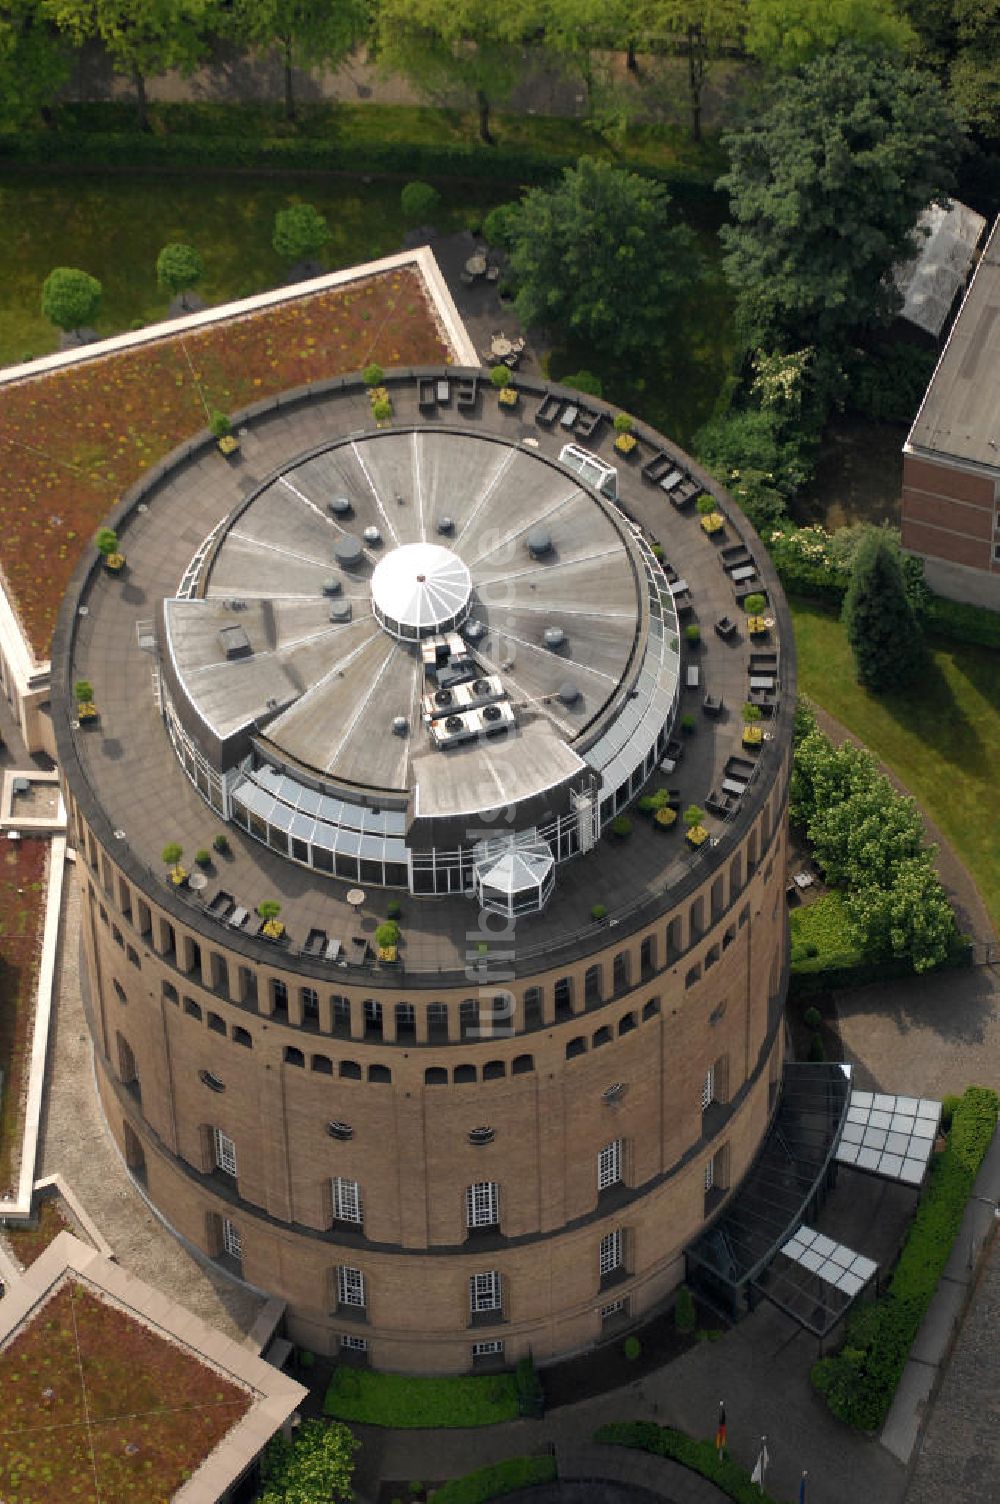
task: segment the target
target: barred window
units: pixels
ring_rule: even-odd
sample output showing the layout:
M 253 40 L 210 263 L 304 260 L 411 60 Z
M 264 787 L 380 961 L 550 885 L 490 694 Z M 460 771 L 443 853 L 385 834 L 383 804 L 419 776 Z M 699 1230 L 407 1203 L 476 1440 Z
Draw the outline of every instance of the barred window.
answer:
M 215 1165 L 224 1172 L 235 1177 L 237 1173 L 237 1159 L 234 1141 L 218 1128 L 212 1128 L 213 1148 Z
M 341 1177 L 333 1177 L 331 1182 L 333 1211 L 335 1220 L 360 1224 L 363 1220 L 362 1201 L 359 1182 Z
M 485 1341 L 477 1342 L 472 1344 L 472 1357 L 474 1362 L 479 1359 L 495 1356 L 503 1357 L 504 1349 L 504 1342 L 500 1339 L 492 1339 Z
M 597 1168 L 598 1190 L 603 1190 L 621 1181 L 622 1177 L 622 1140 L 618 1139 L 607 1144 L 599 1151 Z
M 621 1229 L 615 1229 L 601 1238 L 599 1260 L 601 1277 L 608 1275 L 620 1268 L 623 1262 L 622 1249 L 622 1234 Z
M 494 1225 L 499 1222 L 499 1185 L 494 1182 L 476 1182 L 466 1188 L 466 1209 L 467 1227 L 474 1228 Z
M 707 1192 L 713 1189 L 714 1181 L 715 1161 L 713 1157 L 706 1162 L 704 1170 L 704 1190 Z
M 499 1271 L 489 1271 L 471 1277 L 469 1283 L 470 1309 L 473 1314 L 501 1309 L 501 1276 Z
M 367 1352 L 368 1346 L 368 1339 L 351 1334 L 341 1334 L 339 1346 L 343 1350 L 357 1352 Z
M 222 1240 L 225 1253 L 238 1261 L 242 1261 L 242 1241 L 240 1231 L 230 1219 L 222 1218 Z
M 707 1072 L 703 1083 L 701 1097 L 701 1106 L 703 1111 L 707 1110 L 715 1099 L 715 1069 L 713 1064 Z
M 361 1308 L 365 1308 L 365 1282 L 363 1274 L 360 1270 L 346 1266 L 338 1266 L 337 1273 L 337 1289 L 338 1301 L 339 1305 Z

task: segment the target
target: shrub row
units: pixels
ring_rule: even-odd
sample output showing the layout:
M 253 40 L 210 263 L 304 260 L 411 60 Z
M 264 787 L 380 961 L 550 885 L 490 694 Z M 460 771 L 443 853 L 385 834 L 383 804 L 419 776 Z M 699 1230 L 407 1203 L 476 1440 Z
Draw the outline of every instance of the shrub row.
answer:
M 903 957 L 883 960 L 857 959 L 857 952 L 854 961 L 850 954 L 809 957 L 796 961 L 790 969 L 788 996 L 790 1001 L 800 1002 L 835 990 L 848 990 L 907 977 L 912 978 L 914 969 L 911 958 Z M 961 968 L 971 965 L 972 951 L 968 937 L 956 936 L 948 956 L 935 969 Z
M 909 1354 L 951 1252 L 977 1173 L 995 1132 L 998 1110 L 998 1094 L 984 1088 L 970 1087 L 954 1109 L 948 1146 L 932 1163 L 930 1176 L 886 1294 L 872 1303 L 856 1308 L 848 1319 L 843 1347 L 837 1355 L 821 1359 L 812 1369 L 812 1381 L 836 1416 L 859 1429 L 874 1430 L 884 1421 Z
M 694 1439 L 676 1430 L 647 1422 L 617 1422 L 604 1425 L 595 1432 L 594 1441 L 638 1449 L 671 1459 L 707 1478 L 738 1504 L 775 1504 L 772 1498 L 751 1481 L 749 1473 L 729 1458 L 720 1458 L 712 1441 Z
M 556 1479 L 556 1463 L 553 1455 L 537 1457 L 515 1457 L 494 1465 L 483 1467 L 463 1477 L 450 1481 L 429 1495 L 434 1504 L 482 1504 L 486 1501 L 529 1487 L 552 1482 Z

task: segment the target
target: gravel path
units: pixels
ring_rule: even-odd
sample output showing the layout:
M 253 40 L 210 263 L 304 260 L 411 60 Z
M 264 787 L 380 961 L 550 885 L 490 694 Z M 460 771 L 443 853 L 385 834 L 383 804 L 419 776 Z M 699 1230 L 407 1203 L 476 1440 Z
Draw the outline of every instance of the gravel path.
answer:
M 118 1263 L 234 1340 L 243 1341 L 264 1304 L 261 1299 L 214 1268 L 195 1259 L 151 1211 L 131 1181 L 106 1126 L 94 1082 L 91 1045 L 80 992 L 80 900 L 73 868 L 68 866 L 64 898 L 58 992 L 50 1035 L 46 1093 L 39 1147 L 38 1176 L 60 1172 L 113 1249 Z

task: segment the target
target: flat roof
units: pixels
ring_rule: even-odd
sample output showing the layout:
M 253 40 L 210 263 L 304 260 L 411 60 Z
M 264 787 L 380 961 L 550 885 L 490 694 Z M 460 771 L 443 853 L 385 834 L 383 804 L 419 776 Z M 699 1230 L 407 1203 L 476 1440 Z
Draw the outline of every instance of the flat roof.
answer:
M 1000 217 L 992 231 L 947 342 L 908 437 L 907 448 L 924 454 L 946 456 L 995 470 L 1000 469 Z

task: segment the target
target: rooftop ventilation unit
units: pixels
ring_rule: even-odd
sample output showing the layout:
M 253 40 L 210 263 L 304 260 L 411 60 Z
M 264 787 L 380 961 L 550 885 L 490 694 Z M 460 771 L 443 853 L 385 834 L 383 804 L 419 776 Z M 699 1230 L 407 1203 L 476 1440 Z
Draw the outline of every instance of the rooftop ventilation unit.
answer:
M 558 699 L 563 705 L 568 706 L 575 704 L 581 697 L 579 688 L 573 682 L 567 681 L 560 685 L 558 692 Z
M 566 633 L 561 627 L 555 626 L 546 627 L 543 634 L 543 642 L 545 647 L 549 649 L 554 650 L 564 645 L 566 641 Z
M 438 533 L 442 535 L 450 535 L 454 530 L 455 524 L 453 519 L 449 516 L 443 516 L 438 519 L 436 526 Z
M 407 717 L 402 715 L 398 715 L 393 719 L 392 726 L 392 730 L 394 735 L 402 737 L 406 735 L 408 730 L 409 725 Z
M 334 556 L 337 562 L 345 567 L 355 567 L 362 561 L 364 554 L 364 547 L 362 541 L 355 534 L 344 534 L 334 545 Z
M 251 657 L 253 651 L 250 641 L 245 630 L 240 626 L 233 626 L 221 628 L 218 635 L 226 659 L 231 661 Z
M 499 676 L 485 676 L 447 688 L 440 688 L 422 698 L 421 712 L 425 722 L 450 713 L 457 714 L 483 706 L 490 707 L 497 701 L 505 698 L 506 692 Z M 483 714 L 485 721 L 492 724 L 496 717 Z
M 381 540 L 381 534 L 378 528 L 373 525 L 368 525 L 363 532 L 364 541 L 370 544 L 378 544 Z
M 530 530 L 526 539 L 526 545 L 530 554 L 534 557 L 541 557 L 551 552 L 552 548 L 552 537 L 545 528 L 537 527 Z
M 465 626 L 465 635 L 469 641 L 474 642 L 481 640 L 485 634 L 487 629 L 485 623 L 478 619 L 470 619 Z
M 352 618 L 352 603 L 348 600 L 338 602 L 332 606 L 329 612 L 329 619 L 331 623 L 340 624 L 344 624 L 350 622 Z
M 434 746 L 442 748 L 476 740 L 481 737 L 503 732 L 515 724 L 514 713 L 508 701 L 504 700 L 484 707 L 433 719 L 429 724 L 429 729 Z
M 340 580 L 331 577 L 324 582 L 322 588 L 323 595 L 327 597 L 331 597 L 339 595 L 342 590 L 342 584 Z
M 339 496 L 332 499 L 328 502 L 328 510 L 332 516 L 343 517 L 349 515 L 352 510 L 351 501 L 345 496 Z

